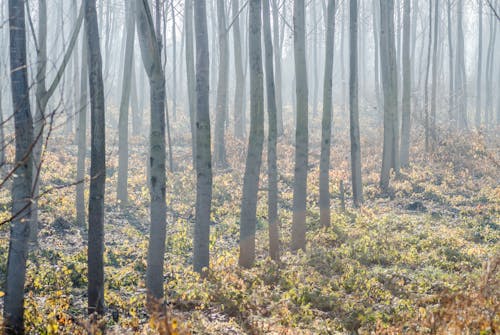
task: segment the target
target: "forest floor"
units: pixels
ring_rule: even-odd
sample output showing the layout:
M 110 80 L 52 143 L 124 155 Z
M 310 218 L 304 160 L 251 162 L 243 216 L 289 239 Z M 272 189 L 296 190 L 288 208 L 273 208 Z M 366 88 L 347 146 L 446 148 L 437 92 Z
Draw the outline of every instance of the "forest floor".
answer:
M 192 228 L 194 221 L 195 180 L 191 165 L 189 133 L 186 127 L 176 130 L 174 147 L 175 171 L 167 174 L 168 231 L 165 271 L 165 289 L 170 310 L 169 323 L 181 334 L 332 334 L 356 331 L 360 334 L 423 334 L 460 333 L 466 329 L 476 334 L 492 334 L 500 331 L 500 138 L 498 133 L 487 140 L 479 134 L 465 135 L 444 134 L 432 156 L 424 154 L 421 138 L 415 138 L 411 156 L 411 165 L 392 181 L 391 195 L 381 195 L 378 185 L 381 156 L 381 131 L 379 126 L 367 124 L 362 129 L 364 204 L 360 210 L 353 209 L 350 200 L 349 139 L 347 129 L 335 129 L 331 163 L 332 227 L 324 228 L 319 225 L 319 130 L 311 131 L 307 218 L 307 252 L 289 253 L 293 181 L 293 134 L 289 133 L 279 140 L 279 197 L 282 250 L 281 264 L 268 260 L 266 164 L 264 159 L 258 203 L 257 260 L 254 268 L 247 270 L 237 267 L 240 204 L 246 144 L 227 136 L 229 170 L 215 171 L 211 236 L 211 266 L 207 279 L 201 280 L 192 271 Z M 76 145 L 67 137 L 56 134 L 51 138 L 42 173 L 42 191 L 53 189 L 40 200 L 40 248 L 29 255 L 26 283 L 26 326 L 29 334 L 84 334 L 86 322 L 86 229 L 75 225 L 75 186 L 65 188 L 76 180 Z M 144 281 L 149 227 L 149 194 L 146 181 L 147 139 L 136 137 L 131 138 L 129 182 L 130 202 L 126 210 L 121 210 L 116 200 L 117 156 L 117 136 L 113 129 L 108 129 L 108 144 L 105 230 L 106 322 L 111 334 L 153 334 L 157 322 L 146 314 Z M 0 227 L 0 283 L 4 283 L 8 248 L 8 224 Z M 10 188 L 7 184 L 0 192 L 0 222 L 10 215 Z M 340 210 L 339 183 L 342 179 L 346 186 L 347 210 Z M 0 308 L 3 302 L 0 291 Z

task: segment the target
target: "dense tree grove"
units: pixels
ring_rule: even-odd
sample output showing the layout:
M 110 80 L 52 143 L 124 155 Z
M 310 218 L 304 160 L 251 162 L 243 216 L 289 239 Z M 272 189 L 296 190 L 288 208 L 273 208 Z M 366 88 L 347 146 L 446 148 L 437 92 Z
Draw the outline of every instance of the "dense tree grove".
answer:
M 495 334 L 500 332 L 500 94 L 500 0 L 6 0 L 0 2 L 0 309 L 0 334 L 382 334 Z

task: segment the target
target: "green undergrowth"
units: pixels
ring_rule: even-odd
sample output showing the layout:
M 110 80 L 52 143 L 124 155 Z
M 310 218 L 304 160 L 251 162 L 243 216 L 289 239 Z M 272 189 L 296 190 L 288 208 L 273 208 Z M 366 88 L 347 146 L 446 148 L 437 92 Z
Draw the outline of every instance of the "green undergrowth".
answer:
M 348 164 L 334 164 L 331 173 L 332 214 L 330 227 L 319 226 L 317 157 L 313 152 L 309 178 L 307 251 L 293 254 L 288 251 L 292 211 L 291 204 L 293 188 L 293 146 L 280 144 L 280 212 L 282 252 L 280 264 L 267 259 L 267 182 L 264 165 L 257 214 L 257 260 L 253 269 L 242 269 L 237 266 L 240 203 L 243 165 L 237 140 L 228 138 L 228 155 L 232 159 L 231 170 L 218 171 L 215 175 L 211 232 L 211 266 L 204 280 L 191 271 L 192 231 L 194 220 L 195 182 L 186 145 L 174 148 L 178 154 L 177 171 L 167 175 L 168 230 L 165 269 L 165 293 L 172 320 L 194 334 L 329 334 L 348 332 L 387 334 L 411 333 L 428 334 L 465 329 L 482 334 L 492 334 L 499 329 L 500 196 L 499 173 L 481 144 L 448 143 L 430 160 L 416 150 L 413 164 L 394 179 L 391 194 L 381 195 L 377 186 L 379 147 L 366 145 L 364 149 L 365 205 L 359 209 L 340 210 L 339 182 L 343 179 L 347 186 L 345 198 L 350 199 Z M 40 248 L 30 253 L 26 282 L 26 327 L 30 334 L 84 334 L 87 322 L 85 317 L 87 280 L 85 228 L 75 225 L 74 187 L 63 187 L 52 191 L 40 201 Z M 143 139 L 133 138 L 131 146 L 130 203 L 126 209 L 120 209 L 115 198 L 117 162 L 112 154 L 108 161 L 108 181 L 106 197 L 105 299 L 107 305 L 106 322 L 111 333 L 153 334 L 153 326 L 145 310 L 145 276 L 148 233 L 148 200 Z M 59 137 L 47 153 L 45 168 L 42 174 L 42 190 L 58 185 L 70 184 L 75 179 L 76 147 L 68 142 L 62 151 L 64 140 Z M 6 225 L 0 228 L 0 282 L 4 283 L 8 246 L 8 229 Z M 332 162 L 344 162 L 346 143 L 338 143 L 332 151 Z M 2 217 L 8 216 L 9 194 L 6 188 L 0 190 Z

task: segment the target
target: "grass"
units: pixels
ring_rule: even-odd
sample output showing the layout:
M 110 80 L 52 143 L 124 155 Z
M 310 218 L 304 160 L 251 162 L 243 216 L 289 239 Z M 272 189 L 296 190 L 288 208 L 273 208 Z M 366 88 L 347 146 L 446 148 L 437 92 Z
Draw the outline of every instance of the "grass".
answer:
M 184 128 L 174 130 L 176 171 L 167 175 L 168 232 L 165 271 L 165 287 L 171 333 L 214 334 L 331 334 L 348 332 L 385 334 L 414 333 L 422 334 L 455 333 L 467 329 L 473 333 L 492 334 L 500 329 L 499 306 L 500 170 L 490 147 L 498 147 L 498 142 L 487 143 L 479 134 L 466 138 L 448 133 L 432 156 L 422 153 L 422 143 L 417 139 L 412 151 L 412 164 L 393 180 L 391 196 L 382 196 L 378 187 L 378 173 L 380 169 L 380 134 L 364 131 L 362 144 L 365 205 L 360 210 L 353 210 L 348 200 L 346 212 L 341 211 L 338 185 L 342 179 L 346 185 L 346 198 L 350 198 L 347 135 L 345 130 L 336 129 L 332 160 L 331 181 L 332 227 L 320 227 L 318 206 L 319 132 L 312 132 L 308 191 L 307 252 L 289 253 L 293 177 L 293 156 L 292 133 L 286 133 L 279 146 L 280 200 L 282 262 L 278 265 L 267 258 L 266 181 L 265 164 L 262 171 L 258 205 L 257 263 L 250 271 L 237 267 L 240 200 L 245 158 L 244 143 L 227 136 L 229 170 L 215 172 L 211 234 L 211 267 L 205 281 L 191 271 L 192 229 L 194 218 L 195 182 L 191 166 L 189 138 Z M 85 228 L 75 225 L 74 186 L 55 190 L 40 200 L 40 249 L 30 253 L 26 283 L 26 327 L 30 334 L 85 334 L 88 323 L 86 316 L 86 253 Z M 144 281 L 148 238 L 149 196 L 146 181 L 146 139 L 137 137 L 131 139 L 129 183 L 130 206 L 122 211 L 115 199 L 117 168 L 116 134 L 109 128 L 108 175 L 106 193 L 106 237 L 105 260 L 107 313 L 104 321 L 112 334 L 154 334 L 164 320 L 146 314 Z M 55 135 L 47 152 L 42 178 L 42 191 L 54 185 L 70 184 L 76 177 L 76 147 L 66 136 Z M 4 282 L 8 247 L 8 226 L 0 227 L 0 282 Z M 0 191 L 0 217 L 8 216 L 10 197 L 8 186 Z

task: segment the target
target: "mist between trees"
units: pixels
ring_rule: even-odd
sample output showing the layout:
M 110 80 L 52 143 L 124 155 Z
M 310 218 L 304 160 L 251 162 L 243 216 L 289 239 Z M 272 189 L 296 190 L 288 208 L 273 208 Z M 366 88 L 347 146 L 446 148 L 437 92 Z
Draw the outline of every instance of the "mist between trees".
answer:
M 452 332 L 458 329 L 494 333 L 499 330 L 498 307 L 499 226 L 500 32 L 500 1 L 496 0 L 7 0 L 0 2 L 0 250 L 0 305 L 3 309 L 2 328 L 5 334 L 44 333 L 141 333 L 179 334 L 227 332 L 234 317 L 235 333 L 397 333 L 405 328 L 418 333 Z M 451 229 L 445 222 L 453 222 L 454 243 L 471 251 L 464 257 L 455 245 L 447 245 L 454 253 L 432 279 L 427 272 L 438 247 L 429 242 L 447 235 L 428 236 L 410 250 L 424 249 L 430 265 L 411 265 L 423 271 L 421 286 L 443 285 L 448 288 L 416 299 L 418 289 L 388 287 L 401 275 L 404 286 L 417 280 L 399 272 L 387 280 L 387 269 L 404 264 L 391 256 L 380 260 L 394 241 L 383 241 L 389 230 L 406 222 L 407 231 L 428 225 L 437 231 Z M 360 294 L 368 288 L 350 287 L 345 275 L 362 272 L 356 283 L 375 281 L 389 295 L 409 300 L 405 307 L 381 307 Z M 81 268 L 80 278 L 43 284 L 43 264 L 55 265 L 49 253 L 63 254 L 55 272 Z M 111 267 L 136 278 L 122 288 L 133 289 L 128 305 L 114 283 Z M 128 243 L 135 243 L 134 263 L 130 270 L 118 255 Z M 301 283 L 309 265 L 318 271 L 318 283 Z M 449 302 L 474 300 L 480 306 L 473 310 Z M 35 297 L 56 301 L 57 309 L 37 302 Z M 268 267 L 270 277 L 248 284 L 249 276 L 263 277 Z M 292 279 L 289 270 L 299 265 L 299 277 Z M 452 277 L 463 270 L 468 282 Z M 481 235 L 480 240 L 463 238 L 468 233 Z M 184 277 L 190 290 L 172 278 Z M 42 320 L 32 310 L 48 311 Z M 84 253 L 83 261 L 65 259 Z M 272 301 L 261 305 L 248 297 Z M 355 302 L 342 304 L 328 303 L 337 299 Z M 375 236 L 369 227 L 378 220 Z M 336 285 L 326 280 L 339 275 Z M 274 301 L 266 295 L 275 288 Z M 230 297 L 231 288 L 242 293 Z M 379 257 L 373 264 L 364 258 Z M 459 318 L 460 307 L 468 312 Z

